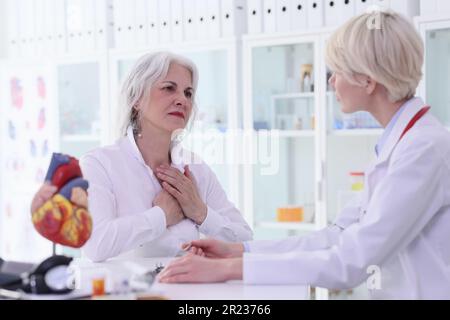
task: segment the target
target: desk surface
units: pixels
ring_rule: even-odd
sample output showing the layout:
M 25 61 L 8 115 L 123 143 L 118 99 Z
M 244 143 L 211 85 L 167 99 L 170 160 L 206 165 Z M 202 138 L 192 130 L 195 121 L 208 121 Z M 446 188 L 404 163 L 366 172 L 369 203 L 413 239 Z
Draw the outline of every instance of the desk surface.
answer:
M 223 283 L 201 284 L 164 284 L 155 282 L 152 287 L 152 291 L 161 295 L 169 299 L 180 300 L 302 300 L 309 299 L 309 289 L 307 286 L 295 285 L 281 285 L 277 286 L 271 285 L 244 285 L 242 281 L 230 281 Z M 137 259 L 129 260 L 114 259 L 101 263 L 93 263 L 83 259 L 78 259 L 74 261 L 73 265 L 79 268 L 80 274 L 80 289 L 86 293 L 90 286 L 90 281 L 93 275 L 103 273 L 107 279 L 107 291 L 111 290 L 112 282 L 125 277 L 131 277 L 135 272 L 142 273 L 145 271 L 153 270 L 158 264 L 166 265 L 172 258 L 141 258 Z

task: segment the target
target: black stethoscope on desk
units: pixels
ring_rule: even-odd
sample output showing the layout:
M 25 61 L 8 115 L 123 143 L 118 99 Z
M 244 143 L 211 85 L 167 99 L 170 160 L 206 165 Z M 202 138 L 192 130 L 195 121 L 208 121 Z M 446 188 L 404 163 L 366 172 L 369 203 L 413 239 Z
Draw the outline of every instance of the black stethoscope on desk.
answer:
M 48 258 L 41 263 L 32 271 L 23 273 L 21 275 L 3 274 L 6 279 L 1 287 L 6 290 L 19 290 L 31 294 L 65 294 L 71 292 L 74 288 L 74 284 L 70 282 L 73 278 L 69 268 L 72 258 L 59 255 L 55 255 Z

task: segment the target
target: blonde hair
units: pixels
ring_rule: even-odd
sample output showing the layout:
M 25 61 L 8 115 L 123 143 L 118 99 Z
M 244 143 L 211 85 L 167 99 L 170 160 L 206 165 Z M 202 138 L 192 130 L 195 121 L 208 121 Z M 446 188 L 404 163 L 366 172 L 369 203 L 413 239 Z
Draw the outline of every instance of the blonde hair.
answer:
M 140 128 L 138 113 L 135 108 L 150 90 L 155 83 L 167 75 L 170 65 L 173 63 L 179 64 L 189 70 L 192 76 L 193 96 L 193 110 L 190 119 L 190 123 L 195 116 L 195 93 L 197 89 L 198 81 L 198 73 L 196 65 L 190 60 L 184 57 L 168 52 L 157 52 L 144 55 L 137 61 L 123 82 L 119 101 L 119 129 L 121 135 L 126 135 L 128 127 L 132 126 L 134 133 L 139 132 Z
M 345 78 L 354 84 L 359 84 L 355 78 L 357 74 L 369 76 L 387 89 L 389 101 L 394 102 L 413 97 L 423 75 L 422 68 L 424 61 L 424 44 L 419 34 L 411 23 L 404 17 L 392 11 L 376 11 L 354 17 L 337 30 L 329 39 L 326 51 L 326 63 L 334 71 L 342 73 Z

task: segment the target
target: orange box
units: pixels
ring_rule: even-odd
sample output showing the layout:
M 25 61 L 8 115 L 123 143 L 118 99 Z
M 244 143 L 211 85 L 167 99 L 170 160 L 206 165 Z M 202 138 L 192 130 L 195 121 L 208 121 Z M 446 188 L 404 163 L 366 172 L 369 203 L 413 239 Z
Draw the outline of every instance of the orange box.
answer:
M 284 208 L 278 208 L 277 211 L 277 221 L 280 222 L 300 222 L 304 221 L 304 211 L 303 207 L 286 207 Z

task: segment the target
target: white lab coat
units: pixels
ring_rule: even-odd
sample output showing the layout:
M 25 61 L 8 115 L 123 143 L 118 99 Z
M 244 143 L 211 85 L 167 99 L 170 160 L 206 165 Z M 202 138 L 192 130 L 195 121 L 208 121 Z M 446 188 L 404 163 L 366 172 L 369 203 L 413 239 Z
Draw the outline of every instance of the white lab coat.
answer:
M 365 189 L 360 199 L 343 210 L 334 225 L 303 238 L 294 237 L 279 241 L 255 241 L 247 243 L 250 251 L 244 254 L 244 281 L 248 284 L 308 284 L 313 286 L 336 289 L 353 288 L 369 279 L 375 287 L 368 288 L 372 298 L 381 299 L 450 299 L 450 133 L 429 113 L 419 120 L 399 143 L 400 136 L 411 119 L 424 105 L 421 99 L 416 99 L 400 115 L 377 160 L 366 172 Z M 368 272 L 373 272 L 372 265 L 380 269 L 379 276 L 372 277 Z

